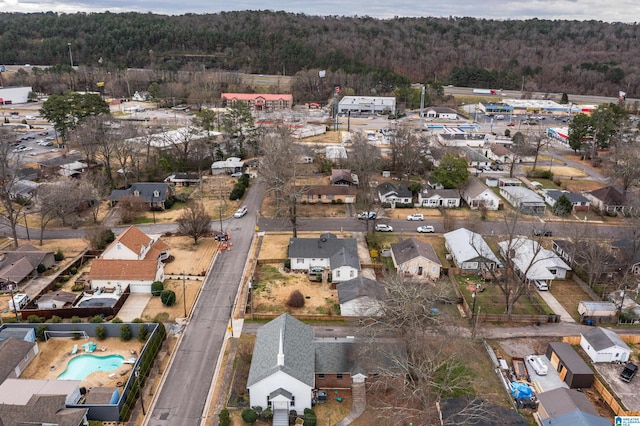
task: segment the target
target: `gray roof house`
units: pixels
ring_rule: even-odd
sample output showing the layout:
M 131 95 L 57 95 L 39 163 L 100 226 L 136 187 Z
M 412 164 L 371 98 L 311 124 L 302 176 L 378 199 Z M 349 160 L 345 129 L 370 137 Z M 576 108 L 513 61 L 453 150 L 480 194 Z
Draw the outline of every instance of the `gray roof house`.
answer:
M 467 203 L 472 210 L 477 210 L 482 206 L 488 210 L 498 210 L 500 202 L 500 198 L 488 187 L 475 177 L 471 177 L 466 183 L 461 191 L 463 200 Z
M 624 211 L 624 209 L 627 204 L 625 199 L 625 195 L 614 186 L 607 186 L 595 190 L 584 192 L 584 196 L 590 200 L 591 204 L 603 211 L 607 211 L 611 212 L 618 211 Z
M 418 195 L 418 205 L 423 207 L 434 208 L 453 208 L 460 207 L 461 203 L 461 199 L 460 192 L 456 189 L 440 189 L 424 188 Z
M 564 195 L 568 198 L 572 205 L 574 211 L 588 211 L 590 203 L 589 199 L 583 195 L 568 191 L 560 190 L 544 190 L 544 199 L 546 203 L 553 207 L 560 197 Z
M 230 174 L 239 172 L 243 172 L 244 168 L 244 162 L 240 158 L 236 157 L 230 157 L 225 160 L 212 163 L 211 168 L 211 174 L 215 175 L 220 174 Z
M 357 277 L 361 268 L 357 248 L 357 241 L 352 238 L 338 238 L 335 234 L 325 233 L 318 238 L 291 238 L 289 243 L 288 252 L 292 270 L 308 270 L 312 268 L 328 268 L 332 273 L 333 282 L 342 282 Z
M 391 244 L 391 255 L 394 265 L 399 273 L 403 273 L 406 276 L 414 278 L 425 278 L 438 279 L 440 276 L 440 269 L 442 265 L 432 246 L 417 239 L 410 238 L 397 243 Z
M 450 254 L 455 265 L 464 272 L 476 272 L 480 270 L 494 270 L 502 264 L 490 248 L 482 236 L 465 228 L 460 228 L 444 234 L 445 242 L 445 246 Z
M 171 189 L 168 183 L 162 182 L 140 182 L 132 184 L 129 188 L 122 190 L 113 190 L 109 199 L 112 205 L 125 196 L 132 195 L 141 198 L 151 208 L 165 209 L 165 202 L 171 195 Z
M 599 416 L 595 409 L 584 394 L 575 390 L 562 387 L 545 392 L 538 393 L 539 404 L 537 416 L 543 426 L 573 426 L 577 425 L 586 426 L 611 426 L 611 422 L 607 419 Z
M 384 285 L 374 280 L 360 276 L 353 279 L 342 282 L 337 285 L 338 299 L 342 316 L 367 316 L 376 315 L 380 309 L 380 301 L 384 300 L 387 296 Z
M 258 329 L 247 383 L 250 399 L 250 406 L 271 407 L 274 414 L 274 419 L 282 413 L 288 414 L 290 409 L 294 409 L 300 412 L 312 406 L 312 390 L 314 386 L 315 365 L 312 328 L 288 314 L 283 314 Z
M 396 203 L 401 203 L 408 204 L 413 202 L 413 194 L 404 184 L 400 184 L 396 187 L 390 182 L 384 182 L 377 187 L 378 196 L 381 203 L 390 203 L 392 208 L 395 208 Z
M 0 383 L 9 378 L 19 378 L 24 371 L 38 353 L 38 346 L 36 342 L 31 342 L 17 339 L 13 337 L 8 338 L 0 341 L 0 359 L 3 361 L 0 364 Z
M 546 209 L 545 203 L 543 198 L 535 192 L 527 188 L 518 186 L 504 186 L 500 188 L 500 195 L 504 197 L 510 204 L 521 212 L 526 214 L 543 215 Z
M 0 419 L 3 425 L 8 426 L 15 426 L 31 424 L 38 425 L 77 426 L 88 424 L 87 419 L 88 408 L 66 408 L 65 403 L 65 395 L 59 395 L 44 394 L 40 395 L 33 395 L 26 404 L 0 404 Z
M 632 351 L 626 343 L 613 331 L 600 327 L 595 327 L 585 332 L 581 333 L 580 345 L 588 355 L 592 362 L 628 362 Z
M 55 261 L 53 252 L 41 250 L 29 244 L 25 244 L 12 251 L 0 252 L 0 289 L 4 284 L 11 283 L 19 283 L 29 277 L 33 277 L 37 275 L 37 267 L 41 264 L 47 269 L 53 266 Z

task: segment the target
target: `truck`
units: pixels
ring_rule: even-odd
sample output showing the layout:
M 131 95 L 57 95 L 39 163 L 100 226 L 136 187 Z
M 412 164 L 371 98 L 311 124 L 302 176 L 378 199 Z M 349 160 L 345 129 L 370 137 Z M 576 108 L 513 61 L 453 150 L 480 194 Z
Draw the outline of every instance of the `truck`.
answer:
M 497 93 L 497 91 L 492 89 L 473 89 L 472 93 L 473 92 L 475 94 L 481 94 L 496 95 Z
M 635 364 L 630 362 L 625 365 L 625 366 L 623 370 L 620 375 L 621 380 L 628 383 L 633 379 L 637 372 L 638 368 L 639 367 Z

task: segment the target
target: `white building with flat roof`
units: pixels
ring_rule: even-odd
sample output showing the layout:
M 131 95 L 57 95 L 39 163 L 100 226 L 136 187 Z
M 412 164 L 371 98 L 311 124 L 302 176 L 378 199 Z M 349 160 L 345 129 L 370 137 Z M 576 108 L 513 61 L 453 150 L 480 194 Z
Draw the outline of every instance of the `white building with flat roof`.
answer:
M 396 110 L 396 97 L 385 97 L 379 96 L 375 97 L 363 96 L 345 96 L 339 101 L 338 108 L 338 113 L 341 114 L 351 113 L 364 114 L 374 114 L 378 113 L 389 114 L 395 114 Z

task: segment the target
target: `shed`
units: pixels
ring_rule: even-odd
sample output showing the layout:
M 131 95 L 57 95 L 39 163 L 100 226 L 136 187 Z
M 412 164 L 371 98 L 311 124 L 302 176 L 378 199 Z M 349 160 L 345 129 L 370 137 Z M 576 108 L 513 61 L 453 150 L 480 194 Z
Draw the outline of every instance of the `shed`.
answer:
M 56 291 L 54 292 L 46 293 L 40 296 L 36 301 L 38 309 L 54 309 L 72 306 L 78 298 L 79 294 L 70 292 L 60 291 Z
M 583 348 L 593 362 L 628 362 L 631 353 L 631 350 L 625 342 L 613 331 L 600 327 L 595 327 L 588 331 L 581 334 L 580 346 Z
M 550 342 L 547 347 L 546 351 L 546 355 L 549 360 L 558 373 L 559 377 L 571 388 L 587 388 L 591 387 L 594 379 L 594 373 L 569 343 L 561 342 Z
M 615 304 L 611 302 L 593 301 L 580 301 L 578 305 L 578 311 L 583 320 L 589 319 L 598 320 L 613 320 L 617 313 L 617 308 Z

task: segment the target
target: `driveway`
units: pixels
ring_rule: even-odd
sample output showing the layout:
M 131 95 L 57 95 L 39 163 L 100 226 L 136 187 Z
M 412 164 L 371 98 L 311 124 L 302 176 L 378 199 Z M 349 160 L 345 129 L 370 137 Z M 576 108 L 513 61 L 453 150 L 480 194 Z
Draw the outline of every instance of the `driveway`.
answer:
M 152 295 L 148 294 L 137 294 L 133 293 L 129 297 L 118 313 L 118 317 L 124 322 L 130 322 L 137 318 L 141 318 L 143 311 Z
M 566 310 L 549 291 L 538 291 L 539 294 L 556 315 L 560 315 L 562 322 L 572 323 L 576 322 Z

